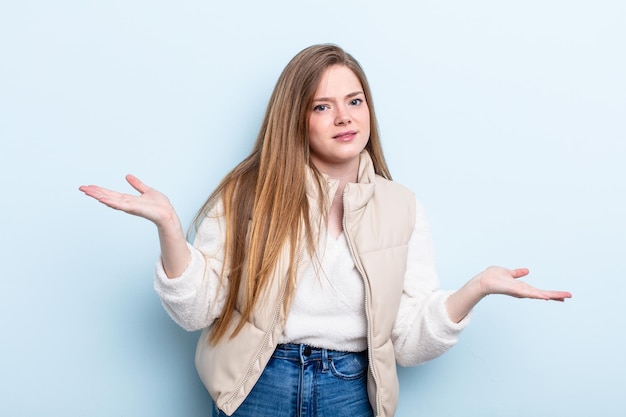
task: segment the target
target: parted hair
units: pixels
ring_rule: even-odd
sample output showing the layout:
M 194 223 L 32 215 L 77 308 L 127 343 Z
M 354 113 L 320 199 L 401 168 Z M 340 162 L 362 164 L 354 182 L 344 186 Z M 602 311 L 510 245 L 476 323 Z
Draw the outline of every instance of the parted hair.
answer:
M 192 227 L 196 230 L 215 204 L 222 202 L 225 223 L 224 262 L 221 279 L 228 280 L 228 291 L 223 312 L 213 325 L 210 334 L 210 341 L 215 344 L 225 335 L 237 309 L 241 315 L 239 322 L 229 337 L 236 335 L 250 317 L 270 279 L 273 270 L 285 245 L 289 245 L 289 264 L 284 308 L 286 313 L 295 288 L 295 275 L 297 268 L 298 248 L 304 242 L 309 250 L 309 255 L 313 255 L 315 247 L 309 213 L 310 208 L 305 191 L 307 165 L 312 170 L 320 199 L 317 203 L 324 220 L 326 208 L 325 193 L 326 182 L 310 160 L 308 125 L 315 92 L 326 69 L 338 65 L 351 69 L 361 83 L 370 114 L 370 137 L 366 147 L 372 159 L 375 172 L 380 176 L 391 179 L 383 154 L 369 84 L 359 63 L 341 48 L 331 44 L 321 44 L 308 47 L 297 54 L 287 65 L 279 77 L 269 101 L 259 133 L 251 153 L 230 172 L 223 179 L 201 208 L 194 219 Z M 237 305 L 238 293 L 243 290 L 242 305 Z

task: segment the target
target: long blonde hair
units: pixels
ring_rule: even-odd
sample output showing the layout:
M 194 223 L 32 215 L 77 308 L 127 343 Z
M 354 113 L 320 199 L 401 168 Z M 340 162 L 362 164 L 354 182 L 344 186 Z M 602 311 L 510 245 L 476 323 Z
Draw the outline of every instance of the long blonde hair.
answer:
M 352 70 L 362 85 L 370 113 L 370 138 L 366 147 L 373 161 L 375 172 L 387 179 L 391 179 L 382 151 L 370 88 L 360 64 L 340 47 L 328 43 L 305 48 L 291 60 L 280 75 L 269 101 L 252 153 L 227 174 L 196 215 L 193 225 L 195 231 L 209 211 L 219 200 L 223 205 L 226 228 L 223 279 L 229 279 L 229 288 L 223 312 L 213 325 L 210 340 L 215 344 L 224 336 L 233 317 L 234 310 L 238 307 L 241 315 L 240 321 L 230 336 L 236 335 L 250 317 L 263 290 L 267 286 L 284 244 L 289 244 L 290 254 L 284 309 L 287 309 L 293 294 L 297 259 L 296 251 L 303 239 L 310 251 L 314 250 L 312 230 L 309 218 L 309 206 L 305 192 L 306 166 L 312 168 L 320 196 L 324 196 L 325 182 L 309 158 L 308 121 L 315 92 L 325 69 L 335 65 L 343 65 Z M 236 306 L 240 285 L 245 285 L 242 305 Z M 320 212 L 324 213 L 325 201 L 318 201 Z M 229 272 L 226 278 L 224 273 L 227 268 Z

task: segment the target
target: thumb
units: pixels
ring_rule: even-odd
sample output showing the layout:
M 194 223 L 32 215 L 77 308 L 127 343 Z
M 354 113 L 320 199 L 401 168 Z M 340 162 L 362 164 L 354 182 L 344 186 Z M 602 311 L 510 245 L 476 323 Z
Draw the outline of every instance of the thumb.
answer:
M 126 177 L 127 182 L 136 190 L 140 193 L 143 194 L 149 190 L 149 187 L 142 183 L 138 178 L 131 174 L 127 174 Z
M 517 268 L 519 269 L 515 269 L 511 270 L 511 276 L 514 278 L 518 278 L 523 277 L 529 274 L 529 269 L 525 268 Z

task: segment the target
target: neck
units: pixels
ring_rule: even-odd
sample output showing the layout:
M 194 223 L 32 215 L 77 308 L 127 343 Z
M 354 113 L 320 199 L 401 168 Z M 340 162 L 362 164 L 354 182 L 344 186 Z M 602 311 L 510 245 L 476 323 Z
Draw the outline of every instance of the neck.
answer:
M 347 183 L 357 183 L 359 164 L 359 158 L 355 158 L 344 164 L 324 164 L 317 161 L 313 161 L 317 169 L 323 174 L 339 182 L 337 189 L 330 203 L 330 209 L 328 213 L 327 226 L 329 235 L 336 239 L 343 230 L 343 215 L 344 211 L 343 202 L 343 193 Z
M 313 161 L 317 169 L 323 174 L 328 176 L 328 177 L 339 181 L 339 189 L 343 191 L 344 185 L 351 182 L 353 183 L 357 182 L 359 163 L 359 157 L 343 164 L 328 164 L 320 163 L 317 161 Z

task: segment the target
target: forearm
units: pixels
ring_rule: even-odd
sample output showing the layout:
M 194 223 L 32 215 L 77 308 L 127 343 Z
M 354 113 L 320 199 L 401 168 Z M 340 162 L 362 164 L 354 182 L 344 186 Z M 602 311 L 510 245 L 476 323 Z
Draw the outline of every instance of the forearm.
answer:
M 228 273 L 224 266 L 224 252 L 223 248 L 225 228 L 224 219 L 220 214 L 223 206 L 219 202 L 202 221 L 195 232 L 193 246 L 186 242 L 179 222 L 172 223 L 178 227 L 161 228 L 160 232 L 163 254 L 155 269 L 155 288 L 166 310 L 177 324 L 188 330 L 196 330 L 210 326 L 222 312 L 228 290 L 228 279 L 222 279 L 223 273 L 226 277 Z
M 402 366 L 414 366 L 430 360 L 442 354 L 457 343 L 459 335 L 469 322 L 469 316 L 458 322 L 453 322 L 449 317 L 445 302 L 453 291 L 440 291 L 433 292 L 430 296 L 424 298 L 403 296 L 392 333 L 392 337 L 397 363 Z
M 468 315 L 471 311 L 486 295 L 483 291 L 480 284 L 480 280 L 478 275 L 470 280 L 462 287 L 458 290 L 450 295 L 446 301 L 446 309 L 451 320 L 456 323 L 460 322 L 464 317 Z
M 164 270 L 168 278 L 172 278 L 179 277 L 184 271 L 188 265 L 191 256 L 181 224 L 177 216 L 174 215 L 171 221 L 166 224 L 157 226 L 161 250 L 161 257 Z

